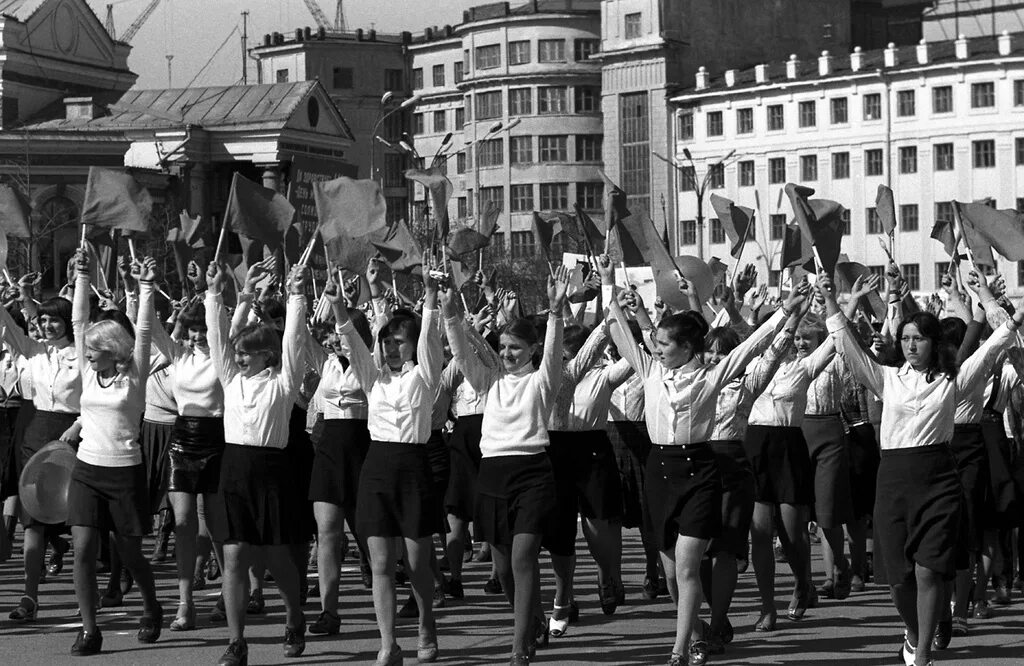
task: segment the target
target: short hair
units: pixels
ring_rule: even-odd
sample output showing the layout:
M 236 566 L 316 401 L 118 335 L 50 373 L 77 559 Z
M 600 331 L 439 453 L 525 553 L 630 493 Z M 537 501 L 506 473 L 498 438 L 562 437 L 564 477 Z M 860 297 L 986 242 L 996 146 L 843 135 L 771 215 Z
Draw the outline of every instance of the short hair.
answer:
M 85 345 L 92 349 L 109 353 L 113 357 L 116 369 L 120 372 L 126 372 L 132 366 L 134 349 L 134 336 L 128 332 L 123 325 L 112 319 L 103 319 L 88 326 L 85 331 Z
M 267 367 L 277 367 L 281 361 L 281 337 L 273 328 L 266 324 L 252 324 L 241 329 L 231 340 L 232 346 L 235 350 L 250 354 L 263 353 L 268 354 Z
M 957 317 L 948 317 L 940 320 L 942 336 L 946 341 L 958 348 L 962 345 L 968 328 L 966 323 L 961 319 Z
M 135 333 L 134 326 L 127 314 L 120 310 L 103 310 L 98 313 L 94 321 L 96 322 L 105 321 L 111 321 L 121 325 L 130 336 L 134 337 Z
M 183 310 L 179 317 L 182 329 L 186 331 L 194 328 L 196 329 L 207 330 L 205 305 L 202 303 L 194 303 Z
M 579 351 L 585 343 L 591 332 L 588 327 L 578 324 L 571 324 L 564 329 L 563 336 L 563 340 L 564 348 L 570 352 L 574 357 Z
M 64 298 L 58 297 L 43 300 L 37 308 L 37 317 L 48 316 L 52 318 L 61 319 L 64 324 L 66 331 L 65 335 L 69 341 L 74 342 L 74 337 L 72 319 L 72 306 L 71 302 Z
M 403 334 L 407 340 L 415 345 L 418 341 L 421 326 L 420 321 L 416 316 L 408 311 L 396 310 L 394 315 L 380 331 L 378 335 L 378 341 L 382 346 L 384 340 L 388 338 L 393 337 L 397 334 Z M 412 361 L 418 363 L 416 350 L 414 348 Z
M 506 335 L 517 338 L 523 341 L 528 345 L 533 345 L 539 343 L 539 333 L 537 328 L 531 320 L 523 318 L 517 318 L 505 324 L 501 330 L 500 335 Z
M 709 349 L 717 347 L 717 352 L 723 354 L 728 354 L 736 348 L 740 343 L 740 338 L 737 332 L 733 328 L 727 327 L 715 327 L 710 330 L 706 337 L 705 344 L 705 349 Z
M 711 328 L 700 313 L 693 311 L 665 315 L 658 323 L 658 328 L 665 330 L 673 341 L 678 345 L 689 344 L 695 354 L 703 353 L 705 346 L 705 337 Z
M 828 335 L 824 321 L 818 316 L 812 313 L 808 313 L 801 320 L 797 328 L 797 333 L 803 336 L 812 332 L 817 335 L 819 342 L 823 342 Z
M 286 315 L 286 308 L 282 302 L 276 299 L 270 299 L 260 303 L 260 313 L 264 321 L 269 323 L 271 320 L 280 318 L 283 319 Z

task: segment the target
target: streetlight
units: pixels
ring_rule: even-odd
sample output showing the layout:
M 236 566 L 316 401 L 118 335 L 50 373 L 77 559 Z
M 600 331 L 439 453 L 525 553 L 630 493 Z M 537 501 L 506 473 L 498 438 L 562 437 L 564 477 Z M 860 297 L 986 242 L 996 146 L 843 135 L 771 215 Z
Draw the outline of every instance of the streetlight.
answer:
M 393 99 L 394 95 L 393 91 L 387 91 L 382 95 L 379 106 L 377 117 L 370 134 L 371 139 L 370 152 L 370 162 L 369 175 L 371 180 L 375 179 L 375 146 L 372 142 L 377 136 L 377 132 L 384 121 L 389 117 L 395 113 L 415 105 L 423 98 L 420 94 L 415 94 L 403 101 L 395 107 L 385 112 L 385 109 Z
M 495 122 L 482 137 L 474 141 L 468 142 L 464 150 L 468 151 L 473 145 L 481 143 L 493 137 L 502 132 L 508 132 L 522 122 L 520 117 L 512 118 L 506 125 L 501 121 Z M 473 159 L 476 206 L 476 215 L 480 215 L 482 201 L 480 181 L 480 176 L 479 153 Z
M 704 259 L 704 247 L 703 238 L 704 224 L 703 201 L 712 177 L 717 170 L 723 167 L 724 163 L 734 156 L 736 149 L 732 150 L 709 167 L 699 183 L 697 179 L 697 170 L 695 162 L 689 148 L 683 147 L 683 154 L 689 163 L 690 173 L 686 173 L 686 167 L 680 165 L 673 161 L 654 152 L 654 155 L 672 166 L 679 172 L 681 177 L 692 181 L 697 199 L 697 235 L 696 239 L 699 259 Z

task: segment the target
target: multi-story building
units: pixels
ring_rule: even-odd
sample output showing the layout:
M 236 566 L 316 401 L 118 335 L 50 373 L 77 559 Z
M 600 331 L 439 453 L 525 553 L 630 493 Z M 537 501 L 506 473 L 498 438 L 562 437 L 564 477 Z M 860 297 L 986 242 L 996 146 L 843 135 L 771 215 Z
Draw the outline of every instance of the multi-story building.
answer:
M 414 94 L 423 95 L 413 115 L 413 134 L 417 151 L 429 162 L 449 132 L 455 134 L 447 171 L 456 189 L 449 215 L 453 219 L 469 219 L 484 201 L 497 201 L 503 210 L 502 235 L 492 241 L 492 251 L 501 252 L 507 242 L 513 259 L 533 256 L 532 211 L 567 211 L 578 201 L 586 211 L 603 210 L 603 186 L 600 174 L 603 138 L 600 99 L 600 64 L 594 57 L 600 45 L 600 4 L 598 0 L 542 0 L 511 8 L 506 2 L 467 9 L 462 23 L 452 28 L 430 31 L 409 46 Z
M 753 263 L 777 284 L 781 241 L 791 211 L 781 192 L 788 181 L 813 186 L 818 196 L 838 201 L 850 211 L 842 250 L 852 258 L 881 272 L 887 258 L 878 241 L 883 231 L 874 209 L 878 184 L 892 187 L 897 205 L 896 259 L 914 290 L 935 291 L 949 260 L 941 244 L 929 238 L 935 220 L 952 218 L 951 202 L 991 198 L 999 208 L 1024 208 L 1024 35 L 1019 33 L 865 51 L 823 53 L 815 59 L 768 62 L 743 71 L 729 70 L 713 77 L 705 69 L 697 72 L 694 85 L 673 97 L 676 160 L 685 170 L 691 156 L 700 183 L 709 167 L 708 189 L 757 211 L 756 238 L 747 243 L 742 260 Z M 694 179 L 683 173 L 676 179 L 680 225 L 679 251 L 728 258 L 729 249 L 719 222 L 711 218 L 707 235 L 700 233 Z M 1010 287 L 1024 287 L 1024 272 L 1001 261 Z M 714 166 L 730 151 L 736 151 L 719 169 Z
M 1004 30 L 1011 32 L 1020 31 L 1024 25 L 1024 6 L 1018 0 L 936 0 L 924 11 L 923 22 L 923 37 L 929 41 L 951 40 L 963 35 L 969 38 L 981 36 L 996 36 Z

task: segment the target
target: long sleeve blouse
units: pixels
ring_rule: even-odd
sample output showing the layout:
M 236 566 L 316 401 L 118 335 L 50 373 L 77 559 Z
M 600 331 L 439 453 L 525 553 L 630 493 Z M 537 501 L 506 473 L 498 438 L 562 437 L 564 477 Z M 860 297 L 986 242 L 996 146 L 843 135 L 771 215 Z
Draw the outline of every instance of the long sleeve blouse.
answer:
M 590 370 L 600 361 L 608 341 L 607 323 L 603 321 L 592 330 L 576 355 L 563 364 L 562 377 L 555 399 L 548 425 L 549 431 L 574 431 L 579 429 L 579 420 L 573 417 L 573 408 L 576 403 L 576 389 Z M 591 386 L 591 392 L 599 389 L 598 383 Z
M 82 385 L 76 345 L 72 343 L 60 348 L 48 341 L 35 341 L 22 331 L 4 307 L 0 309 L 0 325 L 4 325 L 5 339 L 15 354 L 24 359 L 24 366 L 31 388 L 32 400 L 37 410 L 73 414 L 80 413 Z
M 161 356 L 171 364 L 174 381 L 170 383 L 173 398 L 180 415 L 192 417 L 222 417 L 224 412 L 224 397 L 222 385 L 210 351 L 189 347 L 173 340 L 159 324 L 153 327 L 154 333 L 153 337 L 154 345 Z
M 792 358 L 783 362 L 767 387 L 755 401 L 752 408 L 749 421 L 750 425 L 759 425 L 781 427 L 798 427 L 802 424 L 808 403 L 808 390 L 812 382 L 831 362 L 835 354 L 835 346 L 831 339 L 827 339 L 805 358 Z M 839 414 L 837 395 L 834 414 Z
M 777 334 L 765 352 L 747 367 L 745 373 L 727 384 L 718 395 L 716 422 L 710 440 L 715 441 L 744 440 L 751 409 L 755 400 L 769 383 L 788 352 L 794 335 L 791 331 L 784 329 Z
M 343 363 L 337 356 L 332 354 L 324 361 L 321 372 L 321 379 L 315 394 L 314 402 L 322 409 L 324 420 L 349 419 L 367 420 L 368 416 L 368 407 L 367 398 L 351 364 L 347 360 Z
M 634 373 L 627 360 L 621 359 L 615 363 L 591 368 L 578 383 L 575 388 L 567 422 L 568 430 L 579 432 L 583 431 L 602 430 L 607 426 L 613 391 L 627 381 Z

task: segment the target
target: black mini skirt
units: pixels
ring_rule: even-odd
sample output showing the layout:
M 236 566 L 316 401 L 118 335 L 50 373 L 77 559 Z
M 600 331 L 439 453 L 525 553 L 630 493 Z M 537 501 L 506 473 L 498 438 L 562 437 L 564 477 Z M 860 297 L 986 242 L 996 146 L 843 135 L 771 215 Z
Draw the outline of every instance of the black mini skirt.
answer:
M 174 423 L 168 455 L 170 467 L 168 487 L 168 491 L 193 494 L 217 492 L 220 475 L 220 469 L 225 446 L 224 421 L 222 417 L 200 417 L 179 415 Z
M 500 546 L 511 546 L 515 534 L 548 534 L 556 500 L 555 482 L 550 459 L 546 453 L 523 456 L 497 456 L 482 459 L 477 484 L 477 497 L 474 515 L 474 528 L 478 540 Z
M 798 427 L 749 425 L 743 445 L 754 472 L 756 501 L 771 504 L 787 504 L 809 506 L 814 502 L 814 477 L 812 465 L 803 431 Z
M 449 439 L 450 475 L 444 501 L 446 512 L 465 521 L 472 520 L 476 499 L 476 485 L 482 457 L 480 449 L 483 414 L 473 414 L 459 417 Z
M 720 535 L 721 529 L 722 495 L 721 478 L 714 452 L 706 442 L 687 445 L 653 445 L 647 464 L 646 475 L 647 501 L 651 518 L 651 533 L 659 550 L 668 551 L 673 549 L 679 535 L 709 540 Z
M 361 473 L 358 486 L 356 528 L 360 538 L 377 537 L 400 537 L 416 539 L 428 537 L 438 531 L 438 518 L 442 512 L 440 500 L 436 494 L 426 444 L 371 441 Z
M 308 502 L 306 495 L 294 482 L 295 470 L 287 450 L 278 448 L 225 444 L 218 490 L 223 498 L 226 515 L 224 533 L 212 535 L 216 541 L 240 542 L 256 545 L 287 545 L 304 543 L 309 538 L 302 518 Z
M 370 445 L 370 437 L 365 419 L 328 419 L 323 421 L 322 428 L 315 446 L 315 457 L 310 481 L 309 500 L 316 502 L 324 502 L 336 505 L 354 513 L 356 508 L 360 474 Z

